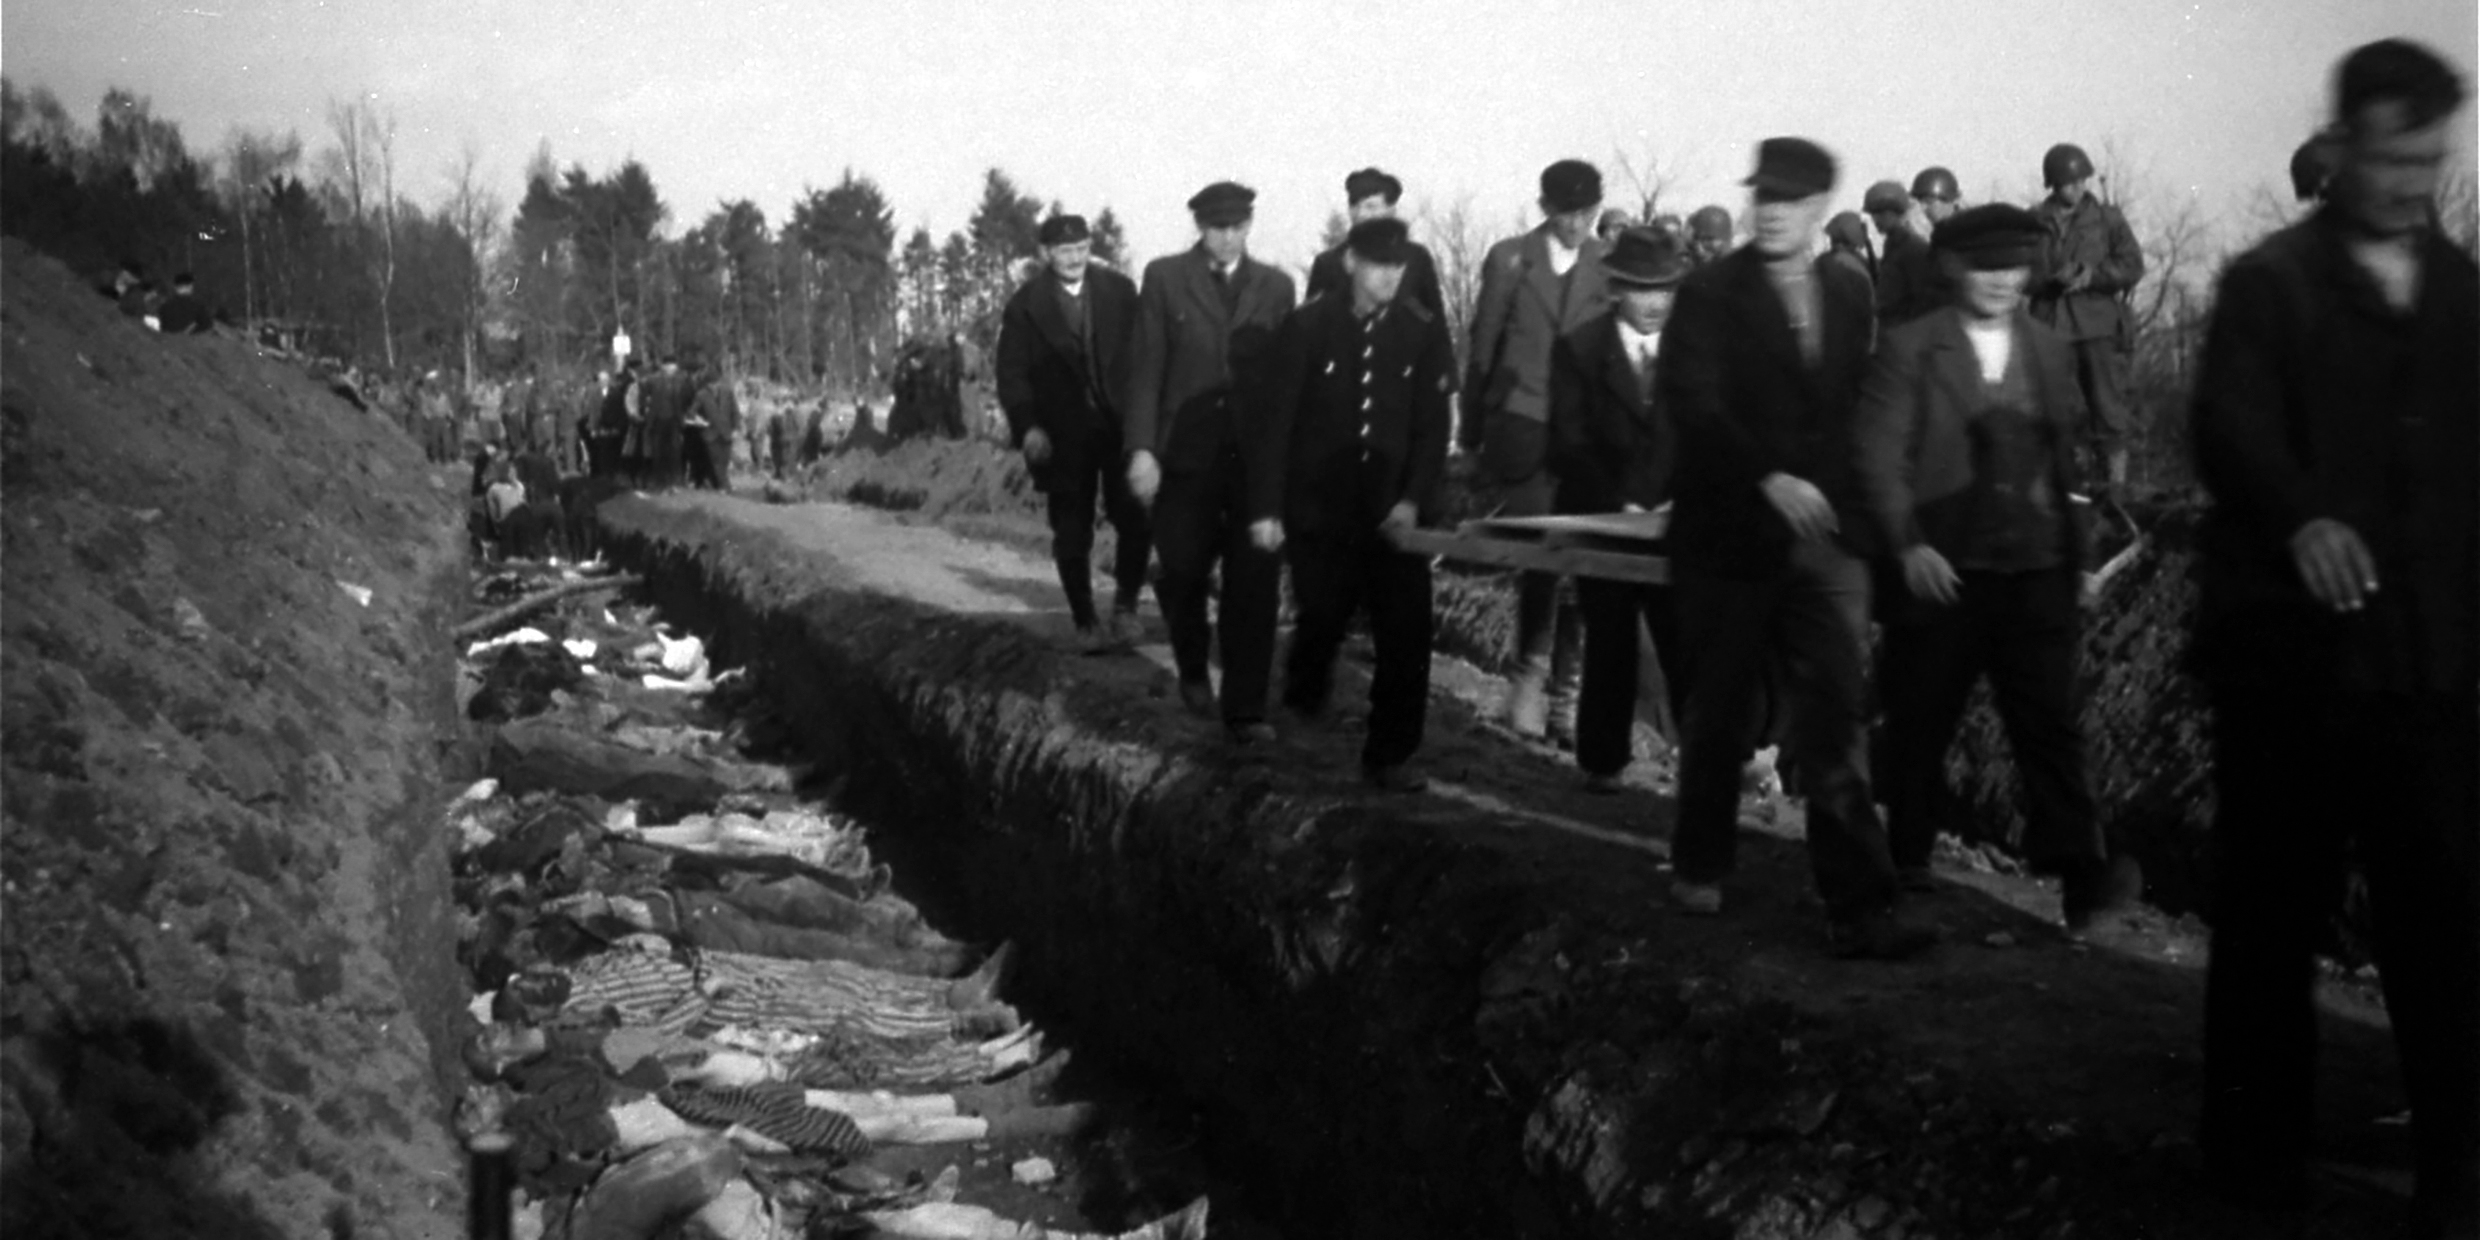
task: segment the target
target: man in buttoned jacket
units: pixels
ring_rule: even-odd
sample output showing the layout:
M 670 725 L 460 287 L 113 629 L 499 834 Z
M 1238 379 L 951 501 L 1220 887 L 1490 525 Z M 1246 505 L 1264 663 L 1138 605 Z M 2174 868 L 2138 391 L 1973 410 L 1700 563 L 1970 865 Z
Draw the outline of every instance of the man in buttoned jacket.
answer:
M 1266 362 L 1278 327 L 1297 302 L 1291 277 L 1245 253 L 1255 191 L 1228 181 L 1210 185 L 1188 201 L 1201 235 L 1197 247 L 1148 263 L 1142 285 L 1123 418 L 1129 485 L 1140 501 L 1149 504 L 1160 570 L 1156 588 L 1169 632 L 1183 701 L 1194 714 L 1220 714 L 1231 739 L 1244 745 L 1273 738 L 1266 716 L 1280 587 L 1280 521 L 1246 516 L 1247 455 L 1263 431 L 1255 414 Z M 1218 695 L 1208 672 L 1213 629 L 1207 618 L 1207 584 L 1220 562 L 1219 608 L 1223 681 Z
M 1494 243 L 1484 260 L 1481 290 L 1474 310 L 1465 395 L 1466 422 L 1457 432 L 1466 450 L 1479 452 L 1482 473 L 1505 489 L 1500 515 L 1537 516 L 1551 512 L 1557 484 L 1549 463 L 1548 421 L 1552 347 L 1558 339 L 1602 316 L 1609 299 L 1602 266 L 1603 243 L 1594 235 L 1603 190 L 1598 170 L 1583 161 L 1561 160 L 1544 169 L 1539 182 L 1544 222 L 1529 232 Z M 1582 648 L 1581 621 L 1572 608 L 1559 607 L 1559 578 L 1545 572 L 1526 572 L 1519 579 L 1515 663 L 1506 710 L 1509 725 L 1522 736 L 1541 737 L 1556 729 L 1572 735 L 1572 710 Z
M 1992 203 L 1958 213 L 1935 230 L 1939 287 L 1949 290 L 1950 305 L 1887 333 L 1862 393 L 1857 420 L 1860 479 L 1868 518 L 1901 572 L 1878 609 L 1885 622 L 1878 680 L 1886 713 L 1885 787 L 1891 855 L 1908 888 L 1925 885 L 1944 792 L 1946 756 L 1975 681 L 1988 677 L 2021 781 L 2029 856 L 2036 870 L 2062 877 L 2065 920 L 2074 932 L 2135 901 L 2142 883 L 2132 860 L 2109 856 L 2085 766 L 2077 675 L 2083 536 L 2071 499 L 2078 488 L 2073 445 L 2084 411 L 2068 342 L 2029 317 L 2022 295 L 2044 228 L 2029 210 Z
M 1429 557 L 1396 548 L 1387 536 L 1433 515 L 1451 433 L 1449 400 L 1454 368 L 1452 343 L 1442 319 L 1404 291 L 1412 247 L 1401 221 L 1378 217 L 1353 226 L 1346 243 L 1347 288 L 1312 298 L 1286 319 L 1268 376 L 1265 435 L 1256 440 L 1264 464 L 1251 467 L 1251 519 L 1281 518 L 1298 619 L 1286 668 L 1284 702 L 1296 715 L 1313 720 L 1326 714 L 1336 656 L 1354 614 L 1367 608 L 1376 656 L 1369 721 L 1360 761 L 1366 781 L 1392 791 L 1419 791 L 1426 781 L 1407 766 L 1424 736 L 1432 630 Z
M 1135 283 L 1118 272 L 1091 262 L 1091 229 L 1080 215 L 1059 215 L 1045 221 L 1038 232 L 1046 266 L 1012 295 L 1003 313 L 995 364 L 997 393 L 1014 445 L 1022 451 L 1034 485 L 1047 496 L 1053 558 L 1079 634 L 1114 649 L 1126 649 L 1141 636 L 1137 610 L 1151 548 L 1146 512 L 1127 487 L 1114 389 L 1118 387 L 1139 300 Z M 1114 606 L 1107 631 L 1094 605 L 1090 561 L 1098 500 L 1115 533 Z

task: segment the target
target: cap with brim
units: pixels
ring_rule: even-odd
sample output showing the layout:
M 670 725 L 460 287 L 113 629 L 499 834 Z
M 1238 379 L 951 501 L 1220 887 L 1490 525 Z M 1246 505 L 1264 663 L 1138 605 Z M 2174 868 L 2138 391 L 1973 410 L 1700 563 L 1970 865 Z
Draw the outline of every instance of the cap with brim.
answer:
M 1541 200 L 1546 210 L 1555 214 L 1564 214 L 1598 206 L 1602 200 L 1602 183 L 1600 174 L 1594 166 L 1581 160 L 1568 159 L 1558 161 L 1545 168 L 1540 177 Z
M 1933 248 L 1958 255 L 1969 267 L 1981 271 L 2031 266 L 2034 261 L 2045 231 L 2037 215 L 2013 204 L 1992 203 L 1960 211 L 1935 227 L 1932 239 Z
M 1229 227 L 1247 221 L 1252 217 L 1255 191 L 1232 181 L 1219 181 L 1209 185 L 1188 200 L 1187 204 L 1198 224 L 1207 227 Z
M 1088 241 L 1091 235 L 1087 222 L 1082 216 L 1070 214 L 1052 216 L 1041 224 L 1038 235 L 1039 244 L 1046 247 Z
M 1604 275 L 1608 282 L 1628 287 L 1655 288 L 1674 286 L 1686 277 L 1691 265 L 1680 241 L 1673 233 L 1646 226 L 1636 226 L 1622 231 L 1603 258 Z
M 1375 218 L 1353 225 L 1347 235 L 1345 244 L 1349 252 L 1362 261 L 1382 265 L 1401 265 L 1409 261 L 1411 250 L 1408 228 L 1402 221 L 1391 218 Z
M 1777 137 L 1763 140 L 1758 147 L 1756 168 L 1744 183 L 1760 192 L 1788 198 L 1805 198 L 1830 191 L 1836 182 L 1837 168 L 1833 156 L 1816 143 L 1798 137 Z
M 1374 196 L 1382 196 L 1390 206 L 1398 201 L 1403 191 L 1401 182 L 1397 178 L 1371 166 L 1347 175 L 1345 186 L 1348 202 L 1358 202 Z

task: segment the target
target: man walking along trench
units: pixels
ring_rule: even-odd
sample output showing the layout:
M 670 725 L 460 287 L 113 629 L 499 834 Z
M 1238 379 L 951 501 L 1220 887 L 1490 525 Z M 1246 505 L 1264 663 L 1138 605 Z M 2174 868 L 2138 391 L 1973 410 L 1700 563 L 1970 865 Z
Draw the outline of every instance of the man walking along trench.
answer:
M 1138 607 L 1151 548 L 1147 513 L 1127 484 L 1115 391 L 1123 379 L 1139 296 L 1135 284 L 1121 273 L 1091 262 L 1091 232 L 1082 216 L 1060 214 L 1042 223 L 1038 236 L 1046 267 L 1016 291 L 1003 312 L 995 363 L 998 399 L 1036 487 L 1045 492 L 1054 560 L 1076 631 L 1097 649 L 1127 649 L 1143 636 Z M 1113 605 L 1107 625 L 1094 606 L 1091 561 L 1098 505 L 1114 530 Z

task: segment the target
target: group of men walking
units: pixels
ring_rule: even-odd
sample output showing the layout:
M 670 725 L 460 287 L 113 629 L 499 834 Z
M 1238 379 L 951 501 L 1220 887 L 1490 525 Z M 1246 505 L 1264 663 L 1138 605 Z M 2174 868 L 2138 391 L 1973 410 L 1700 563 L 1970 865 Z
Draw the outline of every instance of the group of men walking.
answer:
M 730 380 L 714 365 L 685 370 L 676 356 L 666 356 L 653 374 L 641 376 L 639 359 L 632 355 L 601 385 L 586 421 L 585 443 L 589 472 L 596 477 L 624 477 L 640 488 L 671 488 L 685 483 L 707 489 L 728 490 L 730 465 L 741 419 L 740 403 Z
M 2021 773 L 2031 862 L 2059 880 L 2071 930 L 2135 901 L 2141 873 L 2105 842 L 2086 770 L 2077 678 L 2087 493 L 2124 482 L 2130 291 L 2144 266 L 2124 217 L 2091 194 L 2092 161 L 2070 144 L 2044 156 L 2044 202 L 1964 206 L 1948 169 L 1871 187 L 1863 202 L 1886 244 L 1856 263 L 1814 251 L 1839 169 L 1816 142 L 1785 136 L 1758 145 L 1744 245 L 1719 207 L 1677 229 L 1625 228 L 1602 237 L 1598 171 L 1563 159 L 1540 176 L 1541 226 L 1490 248 L 1473 312 L 1457 438 L 1506 514 L 1663 513 L 1669 585 L 1581 581 L 1572 609 L 1548 575 L 1524 575 L 1508 719 L 1520 733 L 1568 732 L 1589 785 L 1614 792 L 1630 759 L 1641 629 L 1662 663 L 1681 751 L 1672 899 L 1685 912 L 1719 914 L 1734 862 L 1742 766 L 1774 738 L 1805 797 L 1808 851 L 1838 956 L 1903 958 L 1935 938 L 1903 902 L 1930 889 L 1930 846 L 1952 805 L 1943 763 L 1972 686 L 1987 678 Z M 2218 890 L 2208 1045 L 2207 1151 L 2220 1181 L 2242 1195 L 2293 1190 L 2306 1160 L 2312 949 L 2355 833 L 2378 905 L 2379 951 L 2414 1099 L 2424 1211 L 2463 1220 L 2471 1210 L 2480 982 L 2480 499 L 2474 267 L 2423 216 L 2461 84 L 2433 53 L 2391 40 L 2355 52 L 2339 70 L 2327 206 L 2239 261 L 2228 274 L 2194 398 L 2197 463 L 2216 504 L 2199 549 L 2204 594 L 2195 655 L 2216 707 Z M 1329 710 L 1335 652 L 1355 614 L 1366 612 L 1378 656 L 1362 768 L 1379 787 L 1416 790 L 1431 635 L 1429 564 L 1388 537 L 1435 514 L 1459 385 L 1434 263 L 1391 215 L 1402 185 L 1372 168 L 1347 178 L 1353 226 L 1311 269 L 1309 300 L 1246 250 L 1254 193 L 1220 181 L 1190 199 L 1199 244 L 1148 265 L 1141 286 L 1090 262 L 1083 221 L 1062 215 L 1042 226 L 1047 269 L 1008 304 L 995 369 L 1011 431 L 1048 495 L 1059 571 L 1078 628 L 1106 647 L 1131 644 L 1150 548 L 1184 702 L 1244 745 L 1269 740 L 1278 586 L 1289 564 L 1298 619 L 1279 699 L 1305 721 Z M 1098 513 L 1117 535 L 1108 619 L 1093 601 L 1090 556 Z M 1874 782 L 1866 737 L 1881 711 L 1886 754 Z

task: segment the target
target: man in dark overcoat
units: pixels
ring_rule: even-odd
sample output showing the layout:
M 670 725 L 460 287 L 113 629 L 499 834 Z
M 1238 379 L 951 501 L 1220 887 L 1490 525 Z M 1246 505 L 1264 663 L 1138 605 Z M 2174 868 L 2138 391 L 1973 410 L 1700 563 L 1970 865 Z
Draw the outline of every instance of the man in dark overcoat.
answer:
M 1266 718 L 1280 586 L 1281 522 L 1247 515 L 1247 459 L 1263 428 L 1257 423 L 1264 369 L 1278 327 L 1297 302 L 1290 276 L 1246 254 L 1255 191 L 1227 180 L 1209 185 L 1188 201 L 1201 237 L 1196 247 L 1149 263 L 1144 274 L 1122 418 L 1129 486 L 1149 506 L 1159 567 L 1157 593 L 1168 626 L 1183 703 L 1200 716 L 1219 712 L 1232 740 L 1248 745 L 1274 737 Z M 1219 696 L 1208 672 L 1214 629 L 1207 616 L 1208 583 L 1219 567 L 1222 682 Z
M 1091 261 L 1091 231 L 1084 217 L 1062 214 L 1042 222 L 1038 236 L 1046 265 L 1014 292 L 1003 311 L 995 362 L 997 394 L 1014 446 L 1021 450 L 1035 486 L 1046 494 L 1054 560 L 1076 630 L 1095 645 L 1127 650 L 1142 637 L 1138 608 L 1152 545 L 1145 509 L 1128 489 L 1115 390 L 1122 386 L 1138 301 L 1137 285 L 1123 274 Z M 1098 509 L 1115 531 L 1114 600 L 1107 627 L 1094 606 L 1091 559 Z

